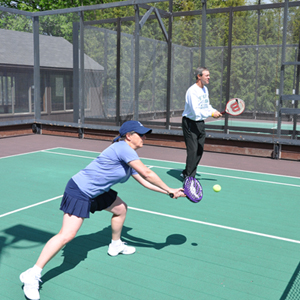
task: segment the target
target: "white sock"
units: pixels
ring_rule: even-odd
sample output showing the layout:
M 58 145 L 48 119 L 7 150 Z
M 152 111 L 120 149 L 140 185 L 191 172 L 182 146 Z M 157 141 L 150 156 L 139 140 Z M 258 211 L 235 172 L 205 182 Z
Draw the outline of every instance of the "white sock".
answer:
M 35 274 L 40 276 L 42 271 L 42 268 L 41 268 L 36 265 L 34 265 L 32 269 Z
M 112 240 L 111 242 L 112 246 L 119 246 L 121 243 L 121 239 L 117 239 L 119 240 Z

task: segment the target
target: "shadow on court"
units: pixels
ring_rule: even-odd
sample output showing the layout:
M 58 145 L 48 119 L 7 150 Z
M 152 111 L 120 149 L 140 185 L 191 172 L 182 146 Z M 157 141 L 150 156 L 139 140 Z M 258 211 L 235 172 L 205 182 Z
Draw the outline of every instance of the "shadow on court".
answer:
M 26 249 L 33 248 L 37 246 L 37 244 L 46 243 L 54 234 L 23 225 L 16 225 L 6 229 L 2 231 L 6 236 L 0 236 L 0 254 L 5 248 Z M 19 242 L 23 242 L 23 245 L 18 244 Z
M 76 237 L 63 248 L 62 255 L 64 258 L 62 264 L 48 271 L 42 278 L 42 282 L 44 283 L 53 278 L 76 267 L 79 264 L 86 259 L 90 251 L 103 247 L 107 247 L 111 241 L 111 225 L 99 231 L 91 234 L 79 235 Z M 40 244 L 44 244 L 55 234 L 23 225 L 16 225 L 3 231 L 6 236 L 0 236 L 0 255 L 5 248 L 27 249 L 33 248 Z M 128 243 L 132 246 L 153 248 L 159 250 L 171 245 L 180 245 L 185 243 L 187 239 L 185 236 L 178 234 L 172 234 L 166 237 L 166 240 L 158 243 L 145 239 L 134 236 L 128 233 L 133 229 L 125 226 L 124 225 L 122 233 L 122 240 Z M 36 258 L 33 258 L 32 265 L 34 263 Z
M 168 171 L 167 170 L 167 174 L 171 176 L 180 181 L 182 181 L 182 177 L 181 179 L 180 175 L 182 171 L 183 170 L 174 169 L 172 169 Z
M 0 235 L 0 260 L 5 252 L 5 251 L 9 252 L 9 249 L 18 249 L 22 250 L 27 249 L 34 248 L 41 244 L 45 244 L 54 234 L 23 225 L 19 224 L 1 231 L 2 235 Z
M 295 300 L 300 299 L 300 263 L 299 263 L 294 272 L 287 286 L 280 299 L 281 300 Z
M 170 169 L 172 170 L 167 171 L 167 174 L 178 180 L 182 182 L 183 181 L 181 177 L 180 176 L 180 175 L 182 171 L 183 170 L 174 169 Z M 208 178 L 203 178 L 199 172 L 197 172 L 195 177 L 200 181 L 217 181 L 216 179 Z M 202 178 L 199 178 L 200 177 Z
M 111 241 L 111 225 L 102 230 L 95 233 L 85 235 L 77 236 L 63 248 L 63 255 L 64 259 L 61 265 L 48 271 L 45 275 L 41 278 L 43 283 L 44 283 L 53 278 L 76 267 L 80 262 L 85 260 L 88 256 L 88 252 L 97 249 L 101 247 L 107 247 Z M 124 226 L 122 232 L 122 240 L 128 243 L 132 246 L 141 247 L 151 247 L 158 250 L 170 245 L 178 245 L 182 244 L 186 242 L 186 237 L 182 235 L 176 234 L 169 235 L 166 239 L 166 241 L 161 243 L 157 243 L 144 239 L 133 236 L 127 233 L 133 228 L 131 228 Z

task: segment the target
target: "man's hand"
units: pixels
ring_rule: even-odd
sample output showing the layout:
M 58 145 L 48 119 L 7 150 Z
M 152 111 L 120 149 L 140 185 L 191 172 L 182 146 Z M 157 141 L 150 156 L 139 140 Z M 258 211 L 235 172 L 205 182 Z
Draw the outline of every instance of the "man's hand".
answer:
M 222 115 L 219 111 L 215 111 L 212 116 L 214 117 L 212 118 L 218 118 L 222 117 Z

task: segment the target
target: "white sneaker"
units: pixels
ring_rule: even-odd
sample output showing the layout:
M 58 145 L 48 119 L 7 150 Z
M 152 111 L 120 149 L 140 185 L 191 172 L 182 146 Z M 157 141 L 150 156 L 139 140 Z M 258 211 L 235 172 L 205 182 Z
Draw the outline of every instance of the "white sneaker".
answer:
M 23 284 L 24 284 L 23 289 L 25 295 L 28 299 L 33 300 L 38 300 L 40 299 L 39 290 L 39 282 L 41 282 L 40 276 L 37 276 L 37 275 L 33 273 L 32 268 L 31 268 L 26 271 L 20 274 L 20 279 Z
M 108 253 L 111 256 L 117 256 L 119 253 L 124 254 L 126 255 L 135 253 L 136 250 L 135 247 L 129 246 L 124 242 L 121 242 L 121 244 L 117 246 L 112 246 L 112 244 L 109 244 Z
M 182 172 L 180 175 L 181 179 L 184 180 L 186 180 L 184 179 L 188 176 L 186 175 Z

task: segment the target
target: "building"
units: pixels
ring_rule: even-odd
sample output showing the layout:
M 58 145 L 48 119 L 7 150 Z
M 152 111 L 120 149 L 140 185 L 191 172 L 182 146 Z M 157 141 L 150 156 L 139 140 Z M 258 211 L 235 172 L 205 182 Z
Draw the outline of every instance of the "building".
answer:
M 16 118 L 20 119 L 25 118 L 32 117 L 34 112 L 34 105 L 33 96 L 34 92 L 33 69 L 34 64 L 33 39 L 33 34 L 31 33 L 0 29 L 0 119 L 4 121 Z M 64 38 L 44 35 L 39 35 L 40 51 L 41 117 L 47 118 L 51 115 L 59 114 L 64 121 L 72 121 L 73 99 L 73 45 Z M 88 95 L 97 95 L 93 90 L 101 88 L 102 75 L 104 68 L 89 56 L 84 55 L 85 74 L 85 78 L 93 78 L 93 80 L 86 80 L 85 90 Z

